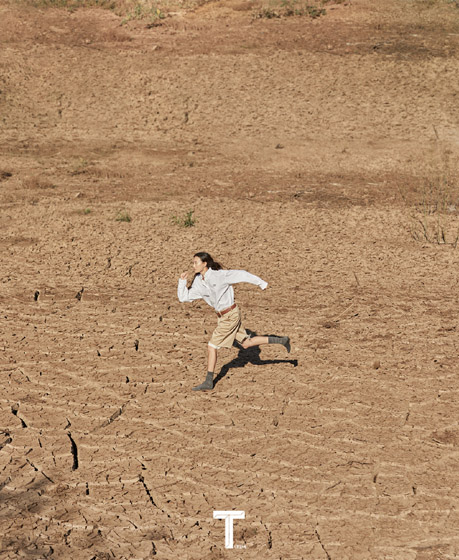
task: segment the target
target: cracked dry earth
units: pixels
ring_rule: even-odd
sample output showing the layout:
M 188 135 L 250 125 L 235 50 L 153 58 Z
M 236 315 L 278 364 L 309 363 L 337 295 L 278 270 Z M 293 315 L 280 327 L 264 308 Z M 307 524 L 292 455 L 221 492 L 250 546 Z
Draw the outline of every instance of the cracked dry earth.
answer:
M 417 241 L 410 234 L 410 207 L 439 148 L 453 160 L 458 157 L 458 58 L 459 12 L 451 2 L 354 1 L 328 7 L 326 15 L 314 21 L 303 18 L 253 19 L 249 3 L 220 2 L 168 18 L 162 26 L 147 29 L 142 21 L 120 26 L 120 18 L 105 10 L 39 10 L 4 2 L 0 3 L 0 178 L 1 268 L 0 558 L 113 559 L 445 560 L 459 557 L 458 247 Z M 270 282 L 265 293 L 248 284 L 235 287 L 246 327 L 261 334 L 290 334 L 291 355 L 278 346 L 220 352 L 216 389 L 201 395 L 190 391 L 205 375 L 206 344 L 217 318 L 206 304 L 180 305 L 176 297 L 176 280 L 197 250 L 208 250 L 227 267 L 247 269 Z M 225 549 L 225 521 L 213 519 L 214 510 L 244 510 L 246 519 L 234 521 L 234 550 Z M 196 225 L 185 229 L 173 222 L 193 208 Z M 457 211 L 451 206 L 447 232 L 459 227 Z M 132 222 L 118 221 L 119 211 L 128 213 Z

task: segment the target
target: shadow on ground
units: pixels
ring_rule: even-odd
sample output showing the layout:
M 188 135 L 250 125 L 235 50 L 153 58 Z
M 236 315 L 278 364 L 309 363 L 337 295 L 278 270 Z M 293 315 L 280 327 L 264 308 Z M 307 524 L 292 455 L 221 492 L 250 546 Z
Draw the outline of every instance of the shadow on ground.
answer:
M 248 364 L 258 365 L 281 364 L 291 364 L 296 368 L 298 365 L 298 359 L 270 359 L 264 360 L 260 358 L 261 350 L 259 346 L 252 347 L 247 349 L 242 348 L 236 341 L 235 345 L 239 350 L 238 355 L 232 360 L 226 364 L 223 365 L 220 371 L 214 380 L 214 386 L 227 375 L 230 370 L 234 368 L 243 368 Z M 251 337 L 258 336 L 256 332 L 247 329 L 247 331 Z M 276 335 L 261 335 L 264 336 L 278 336 Z

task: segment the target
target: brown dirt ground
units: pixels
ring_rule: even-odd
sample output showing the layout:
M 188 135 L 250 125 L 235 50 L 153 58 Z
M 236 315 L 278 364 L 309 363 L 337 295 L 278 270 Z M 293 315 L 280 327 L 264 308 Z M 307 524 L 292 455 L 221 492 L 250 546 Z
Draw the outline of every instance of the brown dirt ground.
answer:
M 415 241 L 411 234 L 410 205 L 418 199 L 428 172 L 439 172 L 439 154 L 453 162 L 459 156 L 459 11 L 454 4 L 407 0 L 355 1 L 330 7 L 323 18 L 254 19 L 249 2 L 218 2 L 187 13 L 178 13 L 152 29 L 137 20 L 121 26 L 121 18 L 106 10 L 43 10 L 4 2 L 0 4 L 0 164 L 1 283 L 0 558 L 121 559 L 437 560 L 459 558 L 458 246 Z M 275 346 L 244 352 L 222 350 L 218 361 L 219 381 L 213 393 L 195 394 L 189 390 L 204 376 L 206 344 L 216 319 L 206 304 L 179 305 L 175 284 L 196 250 L 208 250 L 229 268 L 245 268 L 270 282 L 266 293 L 246 284 L 236 288 L 246 327 L 261 333 L 289 333 L 294 344 L 290 356 Z M 235 550 L 224 549 L 224 522 L 212 519 L 213 510 L 245 510 L 246 520 L 235 522 Z M 172 221 L 193 208 L 196 226 L 184 229 Z M 459 228 L 458 208 L 452 204 L 447 219 L 448 236 Z M 129 212 L 131 223 L 116 221 L 119 210 Z

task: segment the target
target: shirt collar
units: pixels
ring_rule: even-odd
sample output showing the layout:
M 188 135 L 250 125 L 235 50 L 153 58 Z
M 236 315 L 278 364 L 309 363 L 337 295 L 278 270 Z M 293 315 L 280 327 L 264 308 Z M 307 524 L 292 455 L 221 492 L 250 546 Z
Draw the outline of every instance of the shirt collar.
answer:
M 202 273 L 201 275 L 201 279 L 206 285 L 211 279 L 211 278 L 215 271 L 214 270 L 209 268 L 203 277 Z

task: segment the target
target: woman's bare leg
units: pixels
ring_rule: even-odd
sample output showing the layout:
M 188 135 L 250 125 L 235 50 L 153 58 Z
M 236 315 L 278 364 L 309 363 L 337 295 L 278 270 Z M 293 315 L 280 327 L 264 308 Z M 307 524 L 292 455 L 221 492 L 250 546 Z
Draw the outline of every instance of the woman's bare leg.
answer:
M 254 337 L 245 339 L 242 343 L 241 342 L 242 347 L 246 349 L 250 347 L 257 346 L 270 343 L 269 342 L 268 337 L 264 336 L 256 336 Z
M 208 372 L 214 372 L 215 370 L 217 359 L 217 349 L 214 348 L 208 345 Z
M 290 351 L 290 339 L 286 336 L 282 337 L 274 336 L 256 336 L 254 337 L 245 339 L 241 344 L 244 349 L 265 344 L 280 344 L 284 346 L 289 353 Z

